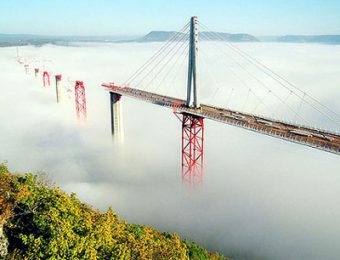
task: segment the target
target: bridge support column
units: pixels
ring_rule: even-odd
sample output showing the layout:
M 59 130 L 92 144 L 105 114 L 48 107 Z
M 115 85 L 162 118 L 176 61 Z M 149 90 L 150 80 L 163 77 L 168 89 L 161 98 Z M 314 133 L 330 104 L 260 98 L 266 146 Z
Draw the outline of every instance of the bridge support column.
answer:
M 35 78 L 37 78 L 39 73 L 39 68 L 35 68 L 34 70 L 35 74 Z
M 75 98 L 76 110 L 77 116 L 79 120 L 86 120 L 87 116 L 87 110 L 86 101 L 85 88 L 83 82 L 84 81 L 76 81 L 75 88 Z
M 44 87 L 49 86 L 50 86 L 50 76 L 48 72 L 46 71 L 44 71 L 43 74 L 43 85 Z
M 182 124 L 182 180 L 191 184 L 196 184 L 202 182 L 204 173 L 204 119 L 201 117 L 191 115 L 183 113 Z
M 29 65 L 28 64 L 24 64 L 25 72 L 27 74 L 29 74 Z
M 121 96 L 121 95 L 110 92 L 110 100 L 111 120 L 111 132 L 114 139 L 115 140 L 122 142 L 124 141 L 123 117 L 122 113 Z
M 56 88 L 56 95 L 57 103 L 60 103 L 62 99 L 62 84 L 61 79 L 62 81 L 62 76 L 63 75 L 59 74 L 55 76 Z

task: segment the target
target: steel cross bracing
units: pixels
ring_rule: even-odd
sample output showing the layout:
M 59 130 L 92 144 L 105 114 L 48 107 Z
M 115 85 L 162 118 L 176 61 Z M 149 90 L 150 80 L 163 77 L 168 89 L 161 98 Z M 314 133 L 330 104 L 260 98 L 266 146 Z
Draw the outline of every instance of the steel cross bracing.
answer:
M 204 162 L 203 158 L 204 152 L 204 122 L 203 118 L 184 113 L 183 112 L 183 117 L 179 118 L 182 122 L 182 180 L 191 184 L 194 182 L 198 183 L 202 182 L 204 166 Z
M 78 119 L 82 120 L 86 120 L 87 116 L 86 98 L 85 93 L 85 88 L 83 82 L 84 81 L 76 81 L 75 88 L 75 97 L 76 111 Z
M 310 127 L 299 125 L 273 119 L 240 112 L 208 105 L 201 104 L 201 108 L 195 108 L 187 107 L 185 100 L 174 98 L 132 88 L 115 86 L 113 83 L 105 83 L 101 85 L 109 91 L 123 96 L 127 96 L 158 105 L 174 109 L 179 113 L 183 113 L 194 116 L 210 119 L 219 122 L 239 127 L 281 139 L 308 146 L 325 151 L 340 155 L 340 136 L 339 134 L 319 129 L 315 129 Z

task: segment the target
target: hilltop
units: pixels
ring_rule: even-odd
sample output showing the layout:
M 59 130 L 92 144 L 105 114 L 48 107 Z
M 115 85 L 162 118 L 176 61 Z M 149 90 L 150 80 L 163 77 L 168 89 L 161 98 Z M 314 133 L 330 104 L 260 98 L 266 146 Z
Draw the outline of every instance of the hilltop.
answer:
M 11 174 L 5 164 L 0 164 L 0 258 L 11 259 L 228 259 L 216 253 L 211 253 L 194 243 L 184 241 L 175 233 L 160 232 L 150 227 L 128 223 L 120 218 L 111 208 L 103 213 L 80 201 L 75 194 L 68 195 L 59 188 L 48 184 L 43 177 L 31 173 L 21 174 L 17 173 Z
M 208 40 L 221 41 L 242 42 L 254 42 L 259 41 L 257 38 L 249 34 L 233 34 L 229 33 L 213 32 L 200 32 L 199 35 L 200 40 Z M 160 42 L 169 40 L 170 38 L 174 36 L 177 32 L 173 31 L 151 31 L 151 32 L 141 38 L 136 40 L 136 41 L 141 42 Z M 179 38 L 183 36 L 184 39 L 184 34 L 180 32 L 179 37 Z

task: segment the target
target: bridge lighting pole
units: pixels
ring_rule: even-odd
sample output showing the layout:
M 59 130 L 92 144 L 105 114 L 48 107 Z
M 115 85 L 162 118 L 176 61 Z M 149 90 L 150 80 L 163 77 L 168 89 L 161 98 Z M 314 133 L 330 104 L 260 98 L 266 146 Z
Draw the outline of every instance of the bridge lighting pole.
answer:
M 204 154 L 204 119 L 205 118 L 186 113 L 182 113 L 181 122 L 182 120 L 182 180 L 191 184 L 199 183 L 203 180 L 204 160 L 203 156 Z M 197 17 L 195 16 L 191 18 L 190 25 L 189 48 L 188 73 L 187 86 L 187 97 L 186 106 L 191 108 L 198 109 L 200 108 L 198 83 L 197 72 L 198 42 L 198 24 Z
M 77 116 L 79 120 L 86 120 L 87 116 L 86 97 L 85 92 L 85 88 L 83 82 L 84 81 L 76 81 L 75 88 L 75 98 L 76 110 Z

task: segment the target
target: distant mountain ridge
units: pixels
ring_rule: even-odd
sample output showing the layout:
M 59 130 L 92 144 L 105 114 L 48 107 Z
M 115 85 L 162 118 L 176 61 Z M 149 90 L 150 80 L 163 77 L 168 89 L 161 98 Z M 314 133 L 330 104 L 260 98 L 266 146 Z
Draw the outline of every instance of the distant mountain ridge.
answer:
M 0 34 L 0 47 L 29 45 L 40 46 L 45 44 L 66 45 L 70 45 L 75 42 L 95 42 L 108 43 L 145 42 L 165 42 L 175 35 L 178 32 L 172 31 L 151 31 L 151 32 L 142 37 L 132 36 L 116 36 L 112 35 L 92 36 L 57 36 L 45 35 L 23 34 Z M 200 40 L 205 41 L 218 41 L 241 42 L 270 42 L 293 43 L 309 43 L 332 44 L 340 44 L 340 35 L 303 35 L 269 36 L 260 36 L 256 37 L 250 34 L 240 33 L 237 34 L 207 31 L 204 31 L 199 33 Z M 179 39 L 184 39 L 185 37 L 184 33 L 179 33 Z
M 255 42 L 259 41 L 257 38 L 249 34 L 233 34 L 229 33 L 213 32 L 200 32 L 199 35 L 200 40 L 217 41 L 221 41 L 242 42 Z M 141 38 L 135 40 L 138 42 L 159 42 L 166 41 L 172 38 L 178 32 L 172 31 L 151 31 L 151 32 Z M 184 39 L 185 37 L 184 33 L 179 33 L 179 39 Z
M 285 35 L 287 36 L 282 36 L 277 38 L 276 41 L 281 42 L 301 43 L 319 43 L 336 44 L 340 44 L 340 35 L 317 35 L 313 36 L 303 35 Z
M 73 42 L 115 42 L 119 41 L 123 39 L 128 40 L 126 39 L 136 38 L 136 36 L 114 36 L 110 35 L 104 36 L 106 35 L 100 36 L 59 36 L 45 35 L 23 34 L 0 34 L 0 47 L 13 46 L 19 46 L 30 45 L 39 46 L 45 44 L 66 45 Z

